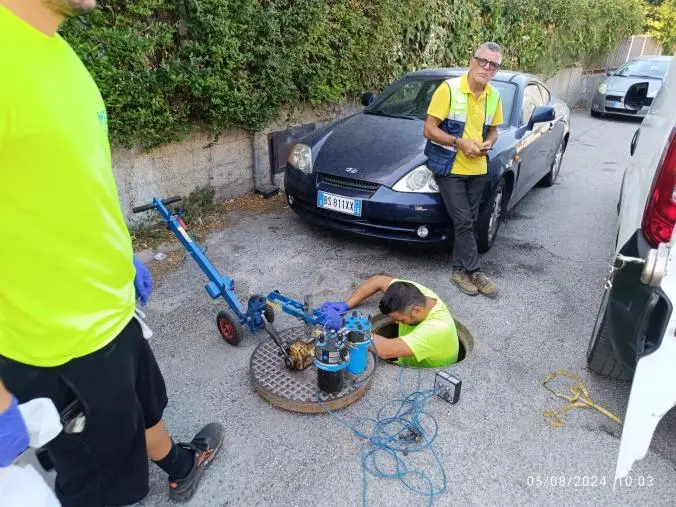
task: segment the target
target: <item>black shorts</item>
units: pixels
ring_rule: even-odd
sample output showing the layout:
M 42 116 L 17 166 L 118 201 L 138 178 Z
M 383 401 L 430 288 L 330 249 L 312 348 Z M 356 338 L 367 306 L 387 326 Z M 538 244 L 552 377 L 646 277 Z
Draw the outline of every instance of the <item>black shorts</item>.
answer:
M 74 400 L 81 402 L 86 419 L 84 430 L 78 434 L 63 433 L 45 446 L 57 472 L 55 492 L 63 507 L 94 507 L 127 505 L 138 501 L 147 495 L 149 488 L 149 468 L 145 437 L 145 430 L 159 423 L 168 401 L 164 380 L 151 350 L 136 319 L 132 319 L 120 334 L 109 344 L 95 353 L 73 360 L 61 366 L 47 368 L 28 366 L 0 356 L 0 378 L 21 403 L 40 397 L 51 398 L 60 412 Z

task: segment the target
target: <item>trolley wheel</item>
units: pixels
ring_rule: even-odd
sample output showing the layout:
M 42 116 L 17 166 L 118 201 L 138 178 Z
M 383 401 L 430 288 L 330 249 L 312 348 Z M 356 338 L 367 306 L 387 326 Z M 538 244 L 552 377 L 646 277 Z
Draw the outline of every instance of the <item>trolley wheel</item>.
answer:
M 220 310 L 217 315 L 217 325 L 220 333 L 224 340 L 231 345 L 237 345 L 243 340 L 243 330 L 239 321 L 231 311 L 227 310 Z

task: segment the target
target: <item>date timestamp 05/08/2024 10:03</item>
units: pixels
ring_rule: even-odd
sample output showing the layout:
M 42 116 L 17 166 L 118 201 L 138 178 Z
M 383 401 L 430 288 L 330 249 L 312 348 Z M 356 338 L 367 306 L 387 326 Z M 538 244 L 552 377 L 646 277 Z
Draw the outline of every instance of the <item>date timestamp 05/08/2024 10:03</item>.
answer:
M 622 488 L 652 487 L 656 484 L 653 477 L 649 475 L 629 476 L 619 479 L 613 485 L 613 479 L 609 479 L 605 476 L 585 475 L 529 475 L 526 480 L 527 487 L 546 488 L 546 487 L 557 488 L 571 487 L 578 488 L 601 488 L 609 486 L 617 489 Z

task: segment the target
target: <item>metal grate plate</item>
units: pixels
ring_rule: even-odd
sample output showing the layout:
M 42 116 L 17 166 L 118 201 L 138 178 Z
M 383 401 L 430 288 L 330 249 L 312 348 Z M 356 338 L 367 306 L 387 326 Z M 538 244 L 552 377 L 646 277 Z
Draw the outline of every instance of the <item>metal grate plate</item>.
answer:
M 364 373 L 357 377 L 344 373 L 344 390 L 333 394 L 327 394 L 317 388 L 317 369 L 313 365 L 303 370 L 288 370 L 279 354 L 279 350 L 271 339 L 265 339 L 255 348 L 250 360 L 250 373 L 253 386 L 262 397 L 275 406 L 291 411 L 305 413 L 320 413 L 325 411 L 322 405 L 331 410 L 336 410 L 347 406 L 362 397 L 369 388 L 373 378 L 372 374 L 375 364 L 373 355 L 369 354 L 367 367 Z M 280 338 L 288 342 L 299 340 L 307 341 L 305 326 L 279 331 Z

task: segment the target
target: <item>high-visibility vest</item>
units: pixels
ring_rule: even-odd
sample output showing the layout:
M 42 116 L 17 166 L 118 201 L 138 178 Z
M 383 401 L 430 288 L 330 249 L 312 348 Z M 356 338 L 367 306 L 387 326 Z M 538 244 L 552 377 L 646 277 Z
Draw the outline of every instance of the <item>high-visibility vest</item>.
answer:
M 455 137 L 461 138 L 465 129 L 468 108 L 469 94 L 464 92 L 460 86 L 460 77 L 446 80 L 445 83 L 449 86 L 451 94 L 451 105 L 448 117 L 438 125 L 443 131 Z M 428 158 L 428 168 L 437 175 L 445 176 L 450 174 L 456 157 L 456 149 L 450 146 L 442 145 L 428 140 L 424 151 Z M 497 109 L 500 97 L 498 90 L 489 83 L 490 93 L 486 93 L 484 122 L 482 136 L 485 140 Z

